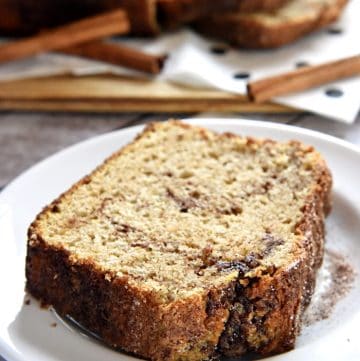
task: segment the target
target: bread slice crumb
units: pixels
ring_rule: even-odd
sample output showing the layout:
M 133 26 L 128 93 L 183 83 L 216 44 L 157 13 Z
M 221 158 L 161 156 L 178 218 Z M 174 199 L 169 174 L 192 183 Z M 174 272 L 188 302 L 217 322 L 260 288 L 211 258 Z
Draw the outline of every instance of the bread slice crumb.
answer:
M 267 354 L 292 349 L 300 324 L 300 317 L 312 294 L 316 270 L 322 261 L 324 217 L 330 206 L 331 175 L 322 157 L 311 147 L 296 141 L 282 143 L 268 140 L 237 136 L 229 133 L 220 134 L 176 121 L 151 124 L 130 144 L 113 155 L 93 172 L 81 180 L 41 212 L 30 227 L 26 267 L 27 289 L 44 303 L 53 305 L 59 314 L 68 315 L 102 338 L 108 344 L 153 360 L 204 360 L 218 352 L 227 356 L 238 356 L 249 351 Z

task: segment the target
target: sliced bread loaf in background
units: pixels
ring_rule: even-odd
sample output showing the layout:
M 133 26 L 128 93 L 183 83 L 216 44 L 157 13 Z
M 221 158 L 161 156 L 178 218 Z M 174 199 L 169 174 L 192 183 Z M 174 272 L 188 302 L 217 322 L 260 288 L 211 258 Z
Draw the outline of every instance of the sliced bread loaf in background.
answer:
M 218 14 L 203 18 L 195 23 L 195 28 L 204 34 L 228 41 L 234 45 L 249 48 L 275 48 L 293 42 L 303 36 L 319 29 L 335 21 L 341 14 L 348 0 L 291 0 L 280 8 L 271 13 L 255 12 L 246 14 L 243 12 L 230 12 L 223 14 Z

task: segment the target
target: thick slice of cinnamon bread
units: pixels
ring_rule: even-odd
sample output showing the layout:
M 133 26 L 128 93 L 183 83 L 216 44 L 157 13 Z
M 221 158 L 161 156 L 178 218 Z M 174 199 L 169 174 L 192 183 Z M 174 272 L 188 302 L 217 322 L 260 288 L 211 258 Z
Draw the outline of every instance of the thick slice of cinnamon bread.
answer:
M 240 12 L 231 12 L 213 15 L 204 18 L 200 20 L 194 25 L 197 30 L 207 35 L 217 37 L 228 41 L 237 46 L 249 48 L 275 48 L 292 42 L 305 35 L 321 28 L 333 22 L 341 15 L 342 11 L 348 0 L 291 0 L 279 9 L 271 13 L 256 12 L 247 14 Z
M 324 214 L 329 208 L 331 176 L 323 158 L 311 147 L 295 141 L 285 143 L 242 137 L 227 133 L 219 134 L 175 121 L 151 124 L 132 143 L 113 155 L 100 166 L 43 210 L 29 228 L 26 266 L 27 288 L 31 294 L 45 303 L 53 305 L 60 314 L 70 316 L 101 337 L 108 344 L 152 360 L 204 360 L 217 354 L 238 356 L 250 350 L 266 354 L 287 350 L 293 347 L 300 325 L 301 315 L 312 294 L 316 272 L 323 258 Z

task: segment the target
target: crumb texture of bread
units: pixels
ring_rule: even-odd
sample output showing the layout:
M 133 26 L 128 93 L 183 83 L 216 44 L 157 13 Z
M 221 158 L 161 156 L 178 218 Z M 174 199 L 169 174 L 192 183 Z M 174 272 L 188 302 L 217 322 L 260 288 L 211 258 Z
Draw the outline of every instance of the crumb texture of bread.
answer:
M 226 40 L 237 46 L 248 48 L 275 48 L 293 42 L 299 38 L 330 24 L 338 19 L 348 0 L 290 0 L 279 8 L 269 13 L 263 12 L 256 12 L 246 13 L 239 11 L 212 15 L 199 20 L 194 24 L 195 28 L 204 34 Z
M 235 357 L 250 351 L 266 354 L 292 349 L 300 326 L 300 318 L 311 296 L 316 272 L 321 263 L 323 253 L 324 219 L 330 205 L 331 175 L 322 157 L 313 148 L 294 141 L 284 143 L 238 136 L 228 133 L 220 134 L 176 121 L 151 124 L 131 143 L 113 155 L 100 166 L 43 210 L 29 228 L 26 266 L 27 288 L 35 297 L 53 306 L 63 315 L 69 315 L 102 338 L 110 345 L 152 360 L 205 360 L 217 353 Z

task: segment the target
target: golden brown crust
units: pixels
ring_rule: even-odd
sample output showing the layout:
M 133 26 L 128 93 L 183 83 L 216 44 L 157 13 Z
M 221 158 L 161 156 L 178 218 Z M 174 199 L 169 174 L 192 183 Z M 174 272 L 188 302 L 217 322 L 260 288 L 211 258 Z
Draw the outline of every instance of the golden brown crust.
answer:
M 317 183 L 303 210 L 303 218 L 296 229 L 303 239 L 296 262 L 280 269 L 270 269 L 257 277 L 245 281 L 240 270 L 238 280 L 242 283 L 232 282 L 225 286 L 211 289 L 204 295 L 198 295 L 165 304 L 158 297 L 156 293 L 131 285 L 126 277 L 119 278 L 108 272 L 101 271 L 91 260 L 75 261 L 65 249 L 48 245 L 41 237 L 37 222 L 49 212 L 56 211 L 57 204 L 64 198 L 91 180 L 91 175 L 85 177 L 41 212 L 29 228 L 26 266 L 27 288 L 29 292 L 46 304 L 52 304 L 61 315 L 69 315 L 91 331 L 96 333 L 108 344 L 153 360 L 203 360 L 213 355 L 216 348 L 224 355 L 237 356 L 251 350 L 265 354 L 281 352 L 292 348 L 299 329 L 302 312 L 310 300 L 314 285 L 316 271 L 322 261 L 324 232 L 324 217 L 330 206 L 331 176 L 324 161 L 319 157 L 317 164 Z M 155 124 L 150 124 L 134 141 L 157 129 Z M 109 161 L 126 150 L 129 145 L 107 159 L 95 172 L 105 167 Z M 175 122 L 179 126 L 191 129 L 191 125 Z M 206 138 L 207 134 L 203 129 L 202 133 Z M 229 137 L 235 137 L 231 134 L 223 135 Z M 249 138 L 249 143 L 257 141 Z
M 297 227 L 297 232 L 303 236 L 298 262 L 291 265 L 286 269 L 277 269 L 273 275 L 268 274 L 258 279 L 252 279 L 247 287 L 238 287 L 228 322 L 220 341 L 220 350 L 222 354 L 231 357 L 236 357 L 250 351 L 254 351 L 266 355 L 283 352 L 292 349 L 295 344 L 296 337 L 300 330 L 302 315 L 311 298 L 315 284 L 316 273 L 322 262 L 324 246 L 324 224 L 325 214 L 330 210 L 330 198 L 332 182 L 332 178 L 325 163 L 319 159 L 318 174 L 318 181 L 303 210 L 303 218 Z
M 233 296 L 233 284 L 223 289 L 209 290 L 205 298 L 198 296 L 164 305 L 159 303 L 156 294 L 131 286 L 125 278 L 117 278 L 98 270 L 92 262 L 73 263 L 65 250 L 46 245 L 40 238 L 34 239 L 35 231 L 30 228 L 29 233 L 31 240 L 28 245 L 26 266 L 27 290 L 45 304 L 53 305 L 59 314 L 64 316 L 68 315 L 103 339 L 105 343 L 153 360 L 200 360 L 208 358 L 214 351 L 229 314 L 229 309 Z
M 195 28 L 204 34 L 228 41 L 234 45 L 247 48 L 276 48 L 295 41 L 299 38 L 316 30 L 320 29 L 333 22 L 339 17 L 348 0 L 336 0 L 331 6 L 324 6 L 323 10 L 314 18 L 306 18 L 299 21 L 286 21 L 274 24 L 270 24 L 254 17 L 244 15 L 238 16 L 222 14 L 201 19 L 195 24 Z

